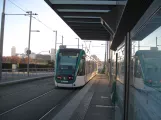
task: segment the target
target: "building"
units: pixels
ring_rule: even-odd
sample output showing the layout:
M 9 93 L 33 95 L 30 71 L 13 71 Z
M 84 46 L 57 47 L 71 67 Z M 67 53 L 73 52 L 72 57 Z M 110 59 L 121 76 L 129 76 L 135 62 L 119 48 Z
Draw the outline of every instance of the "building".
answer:
M 17 56 L 21 58 L 25 58 L 26 56 L 26 54 L 22 53 L 23 54 L 16 53 L 16 57 Z
M 28 48 L 25 48 L 24 51 L 25 55 L 27 52 Z
M 11 49 L 11 56 L 16 56 L 16 47 L 14 45 Z
M 55 49 L 52 48 L 51 51 L 50 56 L 51 54 L 51 60 L 55 60 Z
M 36 54 L 36 59 L 48 61 L 49 60 L 51 60 L 51 56 L 49 55 Z
M 36 54 L 35 53 L 31 53 L 30 56 L 31 59 L 36 59 Z

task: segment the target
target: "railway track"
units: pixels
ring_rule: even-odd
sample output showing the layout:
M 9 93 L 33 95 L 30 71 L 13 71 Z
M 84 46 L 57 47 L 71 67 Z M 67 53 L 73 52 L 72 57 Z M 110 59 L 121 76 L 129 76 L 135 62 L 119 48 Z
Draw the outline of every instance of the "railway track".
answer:
M 63 108 L 62 104 L 63 104 L 69 100 L 79 89 L 55 89 L 54 85 L 53 83 L 52 89 L 45 92 L 28 100 L 2 112 L 0 112 L 0 120 L 46 120 L 46 118 L 50 118 L 55 114 L 55 110 L 58 111 L 62 106 Z M 24 98 L 19 98 L 15 95 L 17 94 L 21 94 L 21 96 L 30 96 L 30 94 L 26 92 L 28 91 L 28 90 L 33 88 L 32 86 L 24 89 L 21 89 L 21 92 L 19 91 L 12 93 L 14 94 L 8 94 L 3 96 L 2 95 L 0 99 L 2 99 L 6 97 L 12 97 L 15 99 L 22 99 Z M 48 84 L 52 85 L 52 82 L 49 82 L 43 85 L 45 86 L 43 87 L 42 88 L 43 84 L 40 84 L 34 87 L 36 87 L 42 89 L 47 89 Z M 5 104 L 7 105 L 7 100 Z

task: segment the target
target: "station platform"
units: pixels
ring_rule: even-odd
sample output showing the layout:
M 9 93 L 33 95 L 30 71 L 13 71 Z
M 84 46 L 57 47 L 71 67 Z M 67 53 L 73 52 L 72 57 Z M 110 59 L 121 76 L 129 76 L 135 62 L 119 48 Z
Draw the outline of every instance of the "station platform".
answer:
M 90 82 L 79 91 L 69 102 L 52 120 L 114 120 L 114 107 L 112 104 L 110 95 L 111 91 L 111 89 L 109 86 L 109 82 L 106 75 L 99 74 L 93 78 Z

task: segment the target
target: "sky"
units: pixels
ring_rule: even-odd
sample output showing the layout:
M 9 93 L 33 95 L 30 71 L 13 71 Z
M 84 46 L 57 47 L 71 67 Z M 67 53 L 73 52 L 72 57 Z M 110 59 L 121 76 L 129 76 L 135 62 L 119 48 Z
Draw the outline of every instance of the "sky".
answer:
M 48 51 L 55 46 L 55 32 L 54 34 L 53 30 L 57 30 L 58 32 L 58 43 L 61 43 L 62 36 L 63 34 L 64 40 L 64 45 L 67 45 L 67 47 L 77 48 L 77 44 L 78 44 L 77 40 L 78 36 L 74 33 L 72 29 L 66 25 L 66 24 L 43 0 L 6 0 L 6 8 L 5 13 L 8 14 L 25 14 L 25 11 L 33 11 L 33 13 L 37 13 L 36 19 L 40 20 L 42 22 L 39 22 L 33 18 L 32 21 L 32 29 L 30 30 L 38 30 L 41 32 L 31 32 L 31 47 L 30 47 L 32 52 L 37 53 L 41 52 L 41 51 Z M 3 56 L 10 56 L 11 54 L 11 50 L 12 46 L 16 46 L 16 53 L 24 53 L 24 49 L 28 47 L 29 31 L 29 18 L 28 16 L 20 15 L 6 15 L 5 24 L 4 39 L 3 52 Z M 105 44 L 105 41 L 92 41 L 91 44 L 91 54 L 95 54 L 96 55 L 102 60 L 104 60 L 104 56 L 105 46 L 100 44 Z M 2 12 L 2 4 L 3 0 L 0 0 L 0 15 Z M 84 44 L 84 46 L 85 46 L 84 42 L 80 39 L 80 45 Z M 89 46 L 89 42 L 86 42 L 87 46 Z M 75 47 L 73 46 L 68 46 L 71 45 L 76 45 Z M 14 6 L 15 3 L 18 7 Z M 46 53 L 44 52 L 44 54 L 49 54 L 46 52 Z M 58 49 L 59 45 L 57 45 Z M 41 24 L 44 23 L 45 25 Z

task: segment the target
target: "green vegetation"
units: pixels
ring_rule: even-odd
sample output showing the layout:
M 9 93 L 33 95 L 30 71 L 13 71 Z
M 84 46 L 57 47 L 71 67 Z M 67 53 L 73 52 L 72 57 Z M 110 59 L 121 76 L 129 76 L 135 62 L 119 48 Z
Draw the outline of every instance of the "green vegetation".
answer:
M 101 74 L 105 74 L 105 66 L 104 66 L 101 72 Z

